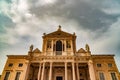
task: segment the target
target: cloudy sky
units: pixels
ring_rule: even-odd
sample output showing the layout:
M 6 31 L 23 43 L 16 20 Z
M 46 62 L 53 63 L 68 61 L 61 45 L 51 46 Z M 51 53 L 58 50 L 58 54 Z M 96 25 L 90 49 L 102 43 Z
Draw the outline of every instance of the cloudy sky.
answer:
M 25 54 L 26 55 L 28 51 L 30 45 L 33 44 L 36 49 L 38 47 L 41 51 L 42 43 L 42 36 L 44 32 L 47 33 L 54 31 L 58 29 L 58 25 L 62 25 L 62 30 L 68 32 L 72 33 L 75 32 L 77 36 L 77 49 L 84 47 L 84 46 L 87 42 L 90 46 L 92 54 L 115 54 L 115 58 L 117 65 L 120 71 L 120 63 L 117 61 L 120 61 L 120 8 L 120 0 L 0 0 L 0 65 L 0 74 L 1 74 L 5 63 L 7 58 L 6 55 L 17 55 L 21 55 Z

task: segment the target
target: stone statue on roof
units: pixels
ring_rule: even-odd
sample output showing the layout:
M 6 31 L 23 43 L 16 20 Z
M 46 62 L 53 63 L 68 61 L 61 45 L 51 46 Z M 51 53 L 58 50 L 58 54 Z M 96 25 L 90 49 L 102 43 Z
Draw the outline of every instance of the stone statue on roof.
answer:
M 85 48 L 87 52 L 90 52 L 90 49 L 88 44 L 86 44 Z
M 59 25 L 58 31 L 61 31 L 61 25 Z
M 30 52 L 34 51 L 33 50 L 33 45 L 31 45 L 29 49 Z

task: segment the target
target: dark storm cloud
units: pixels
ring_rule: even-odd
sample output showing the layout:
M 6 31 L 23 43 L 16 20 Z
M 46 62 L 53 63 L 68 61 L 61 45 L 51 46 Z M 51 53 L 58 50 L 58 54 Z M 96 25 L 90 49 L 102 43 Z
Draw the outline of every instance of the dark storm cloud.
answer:
M 44 15 L 59 17 L 63 17 L 69 20 L 71 20 L 71 19 L 76 21 L 82 26 L 77 28 L 80 29 L 87 29 L 91 31 L 94 31 L 101 30 L 101 32 L 105 32 L 109 27 L 112 23 L 116 22 L 119 15 L 113 15 L 107 14 L 101 10 L 102 6 L 102 3 L 99 2 L 101 1 L 92 2 L 92 0 L 91 1 L 90 3 L 86 0 L 85 1 L 81 0 L 76 0 L 73 2 L 71 1 L 73 0 L 71 0 L 67 2 L 67 0 L 60 0 L 59 2 L 59 0 L 54 3 L 56 4 L 41 5 L 37 5 L 39 6 L 33 5 L 37 3 L 37 1 L 31 0 L 34 3 L 31 6 L 30 11 L 38 17 L 47 18 L 43 16 L 46 16 Z M 101 6 L 99 5 L 101 4 Z
M 35 14 L 37 17 L 44 17 L 44 15 L 57 16 L 62 16 L 66 14 L 67 10 L 66 12 L 66 7 L 63 6 L 66 4 L 65 0 L 61 0 L 54 3 L 56 4 L 49 4 L 45 5 L 39 4 L 38 5 L 38 6 L 34 4 L 38 4 L 37 3 L 39 0 L 36 1 L 32 0 L 30 0 L 34 3 L 31 4 L 31 8 L 30 9 L 31 13 Z M 64 17 L 65 17 L 66 16 L 64 16 Z

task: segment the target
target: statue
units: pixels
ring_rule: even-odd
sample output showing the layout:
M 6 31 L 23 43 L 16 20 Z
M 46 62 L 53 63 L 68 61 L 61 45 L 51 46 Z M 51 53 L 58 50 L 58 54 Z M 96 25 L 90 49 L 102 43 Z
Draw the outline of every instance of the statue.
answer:
M 59 25 L 58 31 L 61 31 L 61 25 Z
M 85 47 L 87 52 L 90 52 L 90 49 L 88 44 L 87 43 Z
M 46 34 L 47 33 L 43 33 L 44 37 Z
M 31 45 L 29 49 L 30 52 L 34 51 L 33 50 L 33 45 Z

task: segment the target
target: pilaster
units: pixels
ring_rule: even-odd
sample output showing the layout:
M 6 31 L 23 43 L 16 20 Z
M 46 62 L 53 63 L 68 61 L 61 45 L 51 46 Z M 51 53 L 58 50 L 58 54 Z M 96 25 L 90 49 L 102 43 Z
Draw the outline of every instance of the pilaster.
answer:
M 89 60 L 88 63 L 89 68 L 90 80 L 96 80 L 94 69 L 93 65 L 93 61 L 91 60 Z

